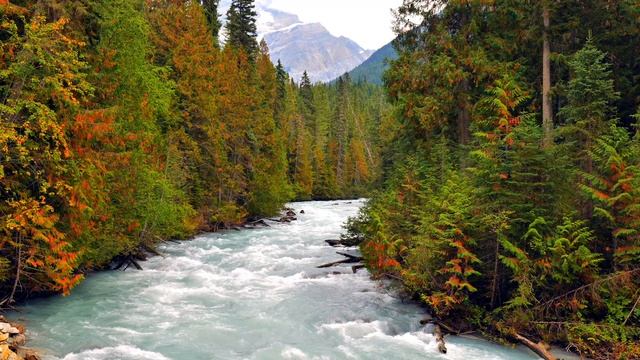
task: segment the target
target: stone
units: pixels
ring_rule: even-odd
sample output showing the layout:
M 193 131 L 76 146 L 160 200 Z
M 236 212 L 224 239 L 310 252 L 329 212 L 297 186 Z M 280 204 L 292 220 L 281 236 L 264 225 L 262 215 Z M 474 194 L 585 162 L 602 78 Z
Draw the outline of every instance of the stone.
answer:
M 0 360 L 9 360 L 10 357 L 13 353 L 14 355 L 13 351 L 10 350 L 8 345 L 6 344 L 2 344 L 4 345 L 0 345 Z
M 41 360 L 41 358 L 34 352 L 30 352 L 32 353 L 28 353 L 24 358 L 24 360 Z
M 6 339 L 9 339 L 9 334 L 7 333 L 0 333 L 0 343 L 2 343 L 8 340 Z
M 14 347 L 15 348 L 21 346 L 23 346 L 26 342 L 26 336 L 23 334 L 18 334 L 18 335 L 11 337 L 8 342 L 10 346 Z
M 17 334 L 21 332 L 16 328 L 11 325 L 12 324 L 2 322 L 1 324 L 0 322 L 0 333 Z
M 36 351 L 32 350 L 33 349 L 20 348 L 17 353 L 20 356 L 25 360 L 41 360 L 41 358 Z
M 26 329 L 24 325 L 22 324 L 16 323 L 11 324 L 18 330 L 20 334 L 24 334 L 26 331 Z

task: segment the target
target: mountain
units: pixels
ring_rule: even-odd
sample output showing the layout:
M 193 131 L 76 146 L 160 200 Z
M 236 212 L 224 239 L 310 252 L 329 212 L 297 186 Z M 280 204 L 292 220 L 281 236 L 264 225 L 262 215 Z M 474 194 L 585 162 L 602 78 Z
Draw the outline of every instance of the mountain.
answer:
M 327 82 L 356 67 L 368 59 L 372 52 L 364 49 L 352 40 L 345 37 L 337 37 L 333 35 L 320 23 L 303 23 L 297 15 L 271 8 L 270 1 L 256 1 L 258 35 L 258 39 L 265 39 L 270 50 L 272 60 L 275 64 L 279 59 L 294 80 L 299 81 L 306 70 L 313 82 Z M 230 4 L 230 0 L 223 0 L 220 5 L 220 13 L 225 14 Z
M 329 81 L 357 66 L 363 62 L 371 55 L 371 51 L 366 51 L 353 41 L 345 37 L 335 37 L 323 26 L 317 22 L 308 24 L 296 24 L 277 31 L 267 33 L 263 36 L 271 51 L 271 57 L 274 62 L 281 61 L 293 79 L 299 80 L 306 69 L 312 81 L 317 82 L 324 82 Z
M 374 53 L 364 62 L 349 72 L 351 79 L 355 81 L 365 81 L 376 84 L 382 85 L 384 72 L 388 69 L 388 62 L 397 59 L 398 55 L 392 43 L 389 43 Z

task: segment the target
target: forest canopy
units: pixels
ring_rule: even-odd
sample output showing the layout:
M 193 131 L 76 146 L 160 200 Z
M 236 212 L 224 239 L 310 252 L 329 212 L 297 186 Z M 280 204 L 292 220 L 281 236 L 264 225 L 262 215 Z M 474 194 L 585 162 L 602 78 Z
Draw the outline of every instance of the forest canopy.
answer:
M 216 0 L 200 2 L 172 0 L 47 0 L 35 1 L 0 1 L 0 287 L 0 307 L 33 293 L 69 293 L 87 271 L 104 268 L 114 259 L 135 257 L 167 239 L 186 238 L 200 231 L 214 231 L 232 227 L 252 218 L 276 215 L 287 201 L 364 196 L 380 176 L 378 128 L 389 110 L 381 87 L 354 83 L 346 76 L 333 85 L 312 84 L 309 78 L 290 79 L 282 64 L 272 64 L 266 44 L 256 40 L 256 12 L 252 1 L 234 0 L 223 29 Z M 218 41 L 220 30 L 228 34 L 225 44 Z
M 567 346 L 589 358 L 640 358 L 640 140 L 637 129 L 640 118 L 640 4 L 637 0 L 471 1 L 444 1 L 406 0 L 396 12 L 397 48 L 399 55 L 385 76 L 385 84 L 395 114 L 383 138 L 384 189 L 375 194 L 360 216 L 348 225 L 364 241 L 361 247 L 373 272 L 378 276 L 399 279 L 410 293 L 430 308 L 438 318 L 460 332 L 480 328 L 490 334 L 515 340 L 521 335 Z

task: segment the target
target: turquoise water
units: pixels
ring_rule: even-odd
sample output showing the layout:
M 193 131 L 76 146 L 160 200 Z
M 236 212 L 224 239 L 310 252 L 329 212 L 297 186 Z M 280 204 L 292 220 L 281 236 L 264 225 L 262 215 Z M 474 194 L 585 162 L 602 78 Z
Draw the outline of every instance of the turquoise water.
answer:
M 22 313 L 11 315 L 25 322 L 29 330 L 30 346 L 42 349 L 46 359 L 145 360 L 275 359 L 537 359 L 530 352 L 502 347 L 482 340 L 447 337 L 448 355 L 439 354 L 432 336 L 418 325 L 424 310 L 402 302 L 369 278 L 365 270 L 353 275 L 349 267 L 316 270 L 317 265 L 341 259 L 323 240 L 339 237 L 343 221 L 356 213 L 363 201 L 294 203 L 294 208 L 306 211 L 293 224 L 275 224 L 269 228 L 202 235 L 191 241 L 162 246 L 165 257 L 155 257 L 142 264 L 144 271 L 106 272 L 92 275 L 69 296 L 35 301 L 22 308 Z

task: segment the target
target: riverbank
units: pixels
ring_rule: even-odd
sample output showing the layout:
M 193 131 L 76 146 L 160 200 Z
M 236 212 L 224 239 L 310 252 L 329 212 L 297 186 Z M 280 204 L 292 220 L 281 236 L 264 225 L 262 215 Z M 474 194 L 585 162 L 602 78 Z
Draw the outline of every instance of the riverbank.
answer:
M 341 258 L 323 240 L 340 238 L 343 222 L 350 216 L 355 216 L 363 201 L 294 203 L 299 220 L 291 223 L 270 223 L 270 227 L 201 235 L 187 242 L 167 243 L 161 247 L 164 257 L 153 257 L 143 264 L 145 271 L 103 272 L 91 274 L 70 296 L 29 301 L 21 307 L 19 316 L 29 329 L 30 345 L 44 351 L 45 359 L 152 360 L 209 359 L 213 356 L 226 359 L 275 359 L 350 358 L 369 359 L 392 358 L 440 358 L 432 336 L 415 321 L 422 308 L 405 302 L 385 290 L 363 270 L 354 275 L 349 265 L 331 269 L 319 269 L 315 267 Z M 529 352 L 496 345 L 482 340 L 453 337 L 447 339 L 449 359 L 492 359 L 527 360 L 534 359 Z
M 20 324 L 11 322 L 0 315 L 0 360 L 40 360 L 40 358 L 36 351 L 25 347 L 27 340 L 25 332 L 25 327 Z

